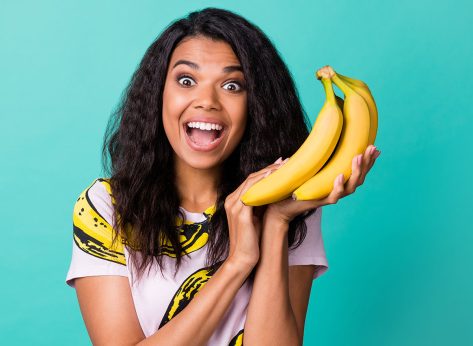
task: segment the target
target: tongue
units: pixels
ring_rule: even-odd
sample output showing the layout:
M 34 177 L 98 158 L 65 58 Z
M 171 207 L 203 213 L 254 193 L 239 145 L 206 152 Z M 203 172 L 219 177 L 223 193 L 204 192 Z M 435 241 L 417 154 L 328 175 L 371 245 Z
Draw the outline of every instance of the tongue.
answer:
M 209 144 L 216 139 L 218 135 L 218 131 L 216 130 L 202 130 L 194 128 L 191 128 L 190 131 L 189 136 L 191 140 L 195 143 L 199 145 L 207 145 Z

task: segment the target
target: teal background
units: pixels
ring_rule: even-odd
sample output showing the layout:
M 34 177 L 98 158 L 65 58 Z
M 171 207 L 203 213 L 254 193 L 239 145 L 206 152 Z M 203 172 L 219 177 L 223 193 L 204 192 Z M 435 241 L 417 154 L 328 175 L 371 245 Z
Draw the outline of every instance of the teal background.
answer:
M 314 282 L 306 324 L 305 345 L 473 345 L 472 213 L 472 109 L 471 105 L 472 47 L 471 3 L 456 1 L 397 0 L 393 1 L 178 1 L 36 1 L 2 0 L 0 14 L 0 154 L 1 232 L 3 244 L 0 254 L 1 283 L 0 294 L 0 343 L 11 345 L 86 345 L 90 343 L 80 313 L 74 290 L 64 284 L 71 254 L 72 208 L 78 194 L 102 173 L 100 169 L 100 147 L 107 120 L 146 49 L 169 23 L 193 10 L 211 6 L 222 7 L 239 13 L 263 29 L 277 47 L 292 72 L 305 108 L 313 122 L 323 102 L 323 88 L 313 75 L 317 68 L 329 64 L 343 74 L 364 80 L 370 86 L 379 107 L 379 129 L 376 144 L 382 153 L 363 185 L 352 195 L 324 209 L 323 232 L 329 264 L 329 271 Z

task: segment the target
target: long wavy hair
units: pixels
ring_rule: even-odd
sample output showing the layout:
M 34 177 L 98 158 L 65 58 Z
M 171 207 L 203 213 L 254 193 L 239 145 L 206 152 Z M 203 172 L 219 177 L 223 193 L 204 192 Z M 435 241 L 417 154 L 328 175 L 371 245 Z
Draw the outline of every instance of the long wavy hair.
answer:
M 180 201 L 175 183 L 173 151 L 164 130 L 162 116 L 162 105 L 163 91 L 170 57 L 175 47 L 182 39 L 192 37 L 204 37 L 229 43 L 239 60 L 247 83 L 247 125 L 241 142 L 223 164 L 223 177 L 217 191 L 216 210 L 210 221 L 206 266 L 218 266 L 229 254 L 229 234 L 224 201 L 250 174 L 272 163 L 279 157 L 290 157 L 302 144 L 308 135 L 310 123 L 301 105 L 291 74 L 270 40 L 259 28 L 242 17 L 230 11 L 216 8 L 206 8 L 192 13 L 171 23 L 149 47 L 121 97 L 120 101 L 110 118 L 105 132 L 102 150 L 102 161 L 104 172 L 109 178 L 114 201 L 115 239 L 120 236 L 128 245 L 131 260 L 137 269 L 138 278 L 155 261 L 163 273 L 162 239 L 168 239 L 176 254 L 175 275 L 179 269 L 184 255 L 176 222 L 177 217 L 185 217 L 179 209 Z M 301 245 L 307 232 L 304 220 L 316 210 L 298 216 L 289 224 L 288 241 L 291 249 Z

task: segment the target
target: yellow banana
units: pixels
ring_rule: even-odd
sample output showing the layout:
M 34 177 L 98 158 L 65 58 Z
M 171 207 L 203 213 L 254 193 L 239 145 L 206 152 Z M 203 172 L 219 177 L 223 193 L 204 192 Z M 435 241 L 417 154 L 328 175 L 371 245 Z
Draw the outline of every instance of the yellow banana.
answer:
M 316 74 L 317 78 L 321 80 L 326 94 L 326 100 L 317 118 L 309 135 L 302 145 L 289 159 L 285 164 L 265 178 L 259 181 L 249 188 L 241 198 L 242 202 L 246 205 L 257 206 L 276 202 L 291 196 L 292 192 L 321 169 L 334 150 L 340 137 L 343 126 L 343 115 L 341 109 L 338 107 L 333 88 L 330 78 L 324 78 Z
M 336 73 L 338 77 L 344 81 L 344 82 L 352 84 L 357 86 L 362 87 L 369 90 L 369 89 L 368 85 L 364 82 L 355 78 L 346 76 L 339 73 Z
M 368 145 L 369 132 L 370 128 L 370 115 L 368 106 L 365 100 L 342 80 L 337 75 L 330 66 L 328 67 L 331 72 L 333 82 L 341 89 L 345 96 L 343 110 L 343 127 L 340 139 L 331 158 L 320 171 L 294 191 L 293 198 L 299 200 L 312 200 L 324 198 L 332 191 L 335 179 L 342 172 L 344 177 L 343 181 L 346 182 L 351 174 L 352 161 L 355 156 L 364 152 Z
M 337 103 L 339 107 L 339 108 L 343 110 L 344 101 L 343 98 L 342 98 L 337 95 L 335 95 L 336 101 L 337 99 Z
M 337 73 L 338 77 L 344 81 L 348 85 L 364 98 L 368 106 L 370 114 L 370 132 L 369 137 L 368 144 L 374 144 L 376 138 L 378 126 L 378 112 L 376 104 L 369 88 L 367 84 L 360 80 L 341 75 Z

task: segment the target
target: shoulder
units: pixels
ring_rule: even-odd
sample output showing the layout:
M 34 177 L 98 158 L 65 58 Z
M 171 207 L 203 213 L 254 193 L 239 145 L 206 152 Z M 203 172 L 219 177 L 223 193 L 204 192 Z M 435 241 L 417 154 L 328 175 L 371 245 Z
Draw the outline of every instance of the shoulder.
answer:
M 114 201 L 110 186 L 109 179 L 103 178 L 97 178 L 80 193 L 74 205 L 73 212 L 73 226 L 74 240 L 79 248 L 90 255 L 121 264 L 125 264 L 124 245 L 120 236 L 115 234 L 113 226 L 114 224 Z

